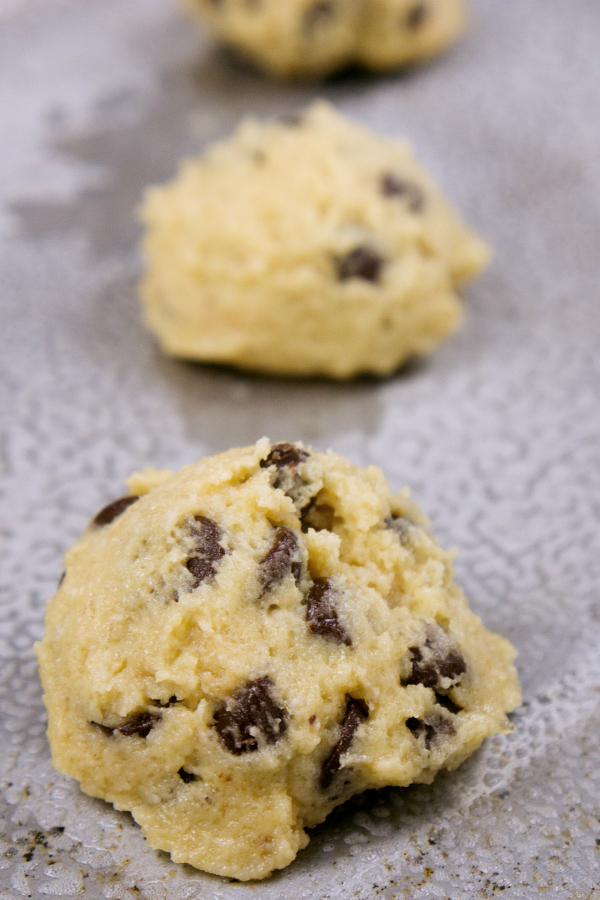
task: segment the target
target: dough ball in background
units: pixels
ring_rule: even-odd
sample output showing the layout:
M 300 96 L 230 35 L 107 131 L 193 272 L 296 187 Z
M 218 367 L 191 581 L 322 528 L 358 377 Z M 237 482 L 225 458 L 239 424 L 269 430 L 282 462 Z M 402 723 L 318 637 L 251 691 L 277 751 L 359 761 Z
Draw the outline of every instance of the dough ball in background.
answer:
M 467 18 L 465 0 L 183 0 L 187 9 L 220 40 L 273 76 L 288 78 L 309 78 L 322 77 L 357 63 L 374 71 L 390 70 L 434 56 L 454 42 L 465 29 Z
M 262 878 L 290 863 L 309 839 L 303 828 L 317 825 L 336 806 L 364 789 L 431 781 L 438 770 L 455 768 L 491 734 L 511 730 L 505 714 L 521 702 L 512 646 L 484 628 L 453 579 L 451 556 L 436 544 L 406 489 L 393 496 L 379 468 L 359 469 L 337 454 L 313 452 L 299 444 L 271 444 L 265 437 L 254 446 L 230 451 L 186 467 L 180 473 L 145 471 L 129 479 L 130 495 L 103 508 L 65 557 L 66 574 L 48 608 L 44 639 L 36 646 L 49 717 L 49 736 L 55 768 L 77 779 L 84 791 L 132 812 L 151 846 L 170 852 L 174 860 L 241 880 Z
M 261 123 L 246 119 L 232 137 L 209 148 L 201 157 L 184 162 L 175 180 L 148 190 L 140 215 L 146 227 L 144 245 L 147 266 L 141 289 L 146 322 L 167 354 L 286 375 L 326 375 L 342 379 L 361 373 L 389 374 L 410 357 L 427 353 L 457 328 L 462 314 L 457 289 L 483 269 L 490 255 L 485 245 L 457 216 L 405 143 L 378 137 L 320 100 L 293 117 Z

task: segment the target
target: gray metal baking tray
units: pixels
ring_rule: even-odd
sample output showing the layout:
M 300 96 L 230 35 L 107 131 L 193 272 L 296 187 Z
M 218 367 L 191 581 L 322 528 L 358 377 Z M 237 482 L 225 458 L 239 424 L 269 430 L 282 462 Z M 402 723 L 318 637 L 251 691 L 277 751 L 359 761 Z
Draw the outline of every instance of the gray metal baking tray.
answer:
M 408 74 L 374 78 L 354 73 L 319 86 L 270 83 L 210 47 L 169 0 L 0 0 L 0 281 L 2 368 L 0 635 L 0 884 L 7 899 L 62 897 L 225 900 L 327 898 L 458 900 L 469 897 L 600 899 L 600 5 L 597 0 L 474 0 L 475 21 L 467 39 L 445 56 Z M 444 545 L 458 545 L 457 573 L 476 611 L 517 645 L 525 702 L 514 716 L 515 734 L 489 740 L 468 763 L 428 785 L 369 794 L 333 814 L 290 868 L 257 886 L 232 883 L 178 865 L 148 847 L 130 817 L 82 794 L 75 783 L 52 771 L 32 642 L 41 635 L 44 608 L 61 570 L 61 556 L 97 508 L 120 492 L 124 476 L 144 466 L 173 467 L 227 447 L 251 442 L 264 434 L 339 450 L 360 464 L 379 463 L 395 488 L 408 483 Z M 282 381 L 164 359 L 140 323 L 135 287 L 140 268 L 134 210 L 145 184 L 171 176 L 179 158 L 230 132 L 242 114 L 272 115 L 294 110 L 318 94 L 382 133 L 407 136 L 462 212 L 496 248 L 494 264 L 467 293 L 465 328 L 427 361 L 384 382 Z

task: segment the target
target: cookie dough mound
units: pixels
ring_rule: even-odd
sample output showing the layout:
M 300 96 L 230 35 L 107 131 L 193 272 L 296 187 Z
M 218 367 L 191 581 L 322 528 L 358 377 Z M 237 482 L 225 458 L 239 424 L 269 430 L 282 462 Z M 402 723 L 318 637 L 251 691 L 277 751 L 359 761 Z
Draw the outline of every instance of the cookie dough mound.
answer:
M 433 56 L 454 42 L 463 31 L 466 23 L 466 0 L 330 0 L 198 0 L 185 0 L 186 7 L 220 39 L 270 74 L 279 77 L 321 77 L 353 64 L 360 64 L 374 70 L 392 69 Z
M 148 270 L 141 289 L 147 323 L 168 354 L 283 374 L 322 374 L 342 378 L 365 372 L 387 375 L 410 357 L 428 352 L 458 327 L 462 309 L 455 290 L 484 267 L 489 255 L 485 246 L 458 218 L 404 143 L 381 139 L 335 112 L 327 103 L 317 102 L 301 115 L 264 124 L 246 120 L 231 139 L 213 146 L 203 157 L 185 162 L 174 182 L 149 190 L 141 214 L 147 228 L 144 242 Z
M 392 496 L 379 468 L 358 469 L 340 456 L 309 451 L 298 444 L 270 444 L 266 437 L 253 446 L 206 459 L 177 473 L 147 471 L 129 479 L 130 495 L 102 509 L 66 557 L 66 574 L 48 608 L 45 636 L 37 649 L 49 718 L 49 736 L 55 768 L 77 779 L 84 791 L 131 812 L 152 846 L 170 852 L 174 860 L 237 879 L 259 879 L 291 862 L 309 840 L 303 829 L 321 822 L 335 806 L 364 789 L 431 781 L 438 770 L 457 767 L 489 734 L 510 730 L 505 715 L 521 701 L 511 645 L 504 639 L 485 630 L 452 577 L 451 556 L 436 545 L 406 490 Z

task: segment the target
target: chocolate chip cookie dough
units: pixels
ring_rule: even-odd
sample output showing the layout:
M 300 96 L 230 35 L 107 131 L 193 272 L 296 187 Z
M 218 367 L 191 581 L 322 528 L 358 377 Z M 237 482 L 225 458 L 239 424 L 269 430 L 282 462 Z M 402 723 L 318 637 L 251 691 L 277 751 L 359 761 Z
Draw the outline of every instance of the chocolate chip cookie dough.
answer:
M 320 823 L 334 807 L 364 789 L 431 781 L 438 770 L 456 768 L 488 735 L 509 729 L 505 714 L 521 702 L 511 644 L 484 628 L 453 579 L 451 557 L 436 544 L 406 490 L 392 496 L 379 468 L 358 469 L 337 454 L 312 452 L 299 444 L 270 444 L 266 437 L 253 446 L 227 452 L 185 468 L 179 473 L 148 471 L 131 476 L 128 495 L 100 511 L 66 557 L 66 574 L 48 608 L 45 635 L 37 649 L 49 718 L 49 736 L 55 767 L 78 780 L 84 791 L 130 811 L 152 846 L 170 852 L 174 860 L 237 879 L 259 879 L 290 863 L 309 839 L 303 828 Z
M 464 30 L 467 18 L 465 0 L 331 0 L 183 0 L 188 9 L 222 41 L 272 75 L 279 77 L 311 78 L 324 76 L 354 63 L 375 71 L 388 70 L 434 56 L 453 43 Z
M 427 353 L 457 328 L 462 313 L 457 288 L 481 271 L 489 257 L 486 246 L 460 220 L 404 143 L 382 139 L 337 113 L 328 103 L 318 102 L 296 116 L 263 124 L 246 120 L 233 137 L 212 147 L 202 157 L 185 162 L 174 182 L 148 190 L 141 214 L 146 227 L 144 246 L 148 267 L 141 289 L 146 321 L 167 354 L 288 375 L 327 375 L 342 379 L 363 372 L 387 375 L 412 356 Z

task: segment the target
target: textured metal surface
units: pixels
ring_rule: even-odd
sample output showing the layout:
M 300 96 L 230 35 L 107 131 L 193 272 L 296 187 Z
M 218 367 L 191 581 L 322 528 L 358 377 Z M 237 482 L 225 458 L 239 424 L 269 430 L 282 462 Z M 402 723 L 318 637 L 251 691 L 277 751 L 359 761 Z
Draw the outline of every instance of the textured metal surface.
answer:
M 338 79 L 323 87 L 271 85 L 209 49 L 167 0 L 5 0 L 0 3 L 0 274 L 2 369 L 0 636 L 0 884 L 7 899 L 64 897 L 228 900 L 324 898 L 559 898 L 600 899 L 600 474 L 597 454 L 600 438 L 600 7 L 597 0 L 479 0 L 474 30 L 456 51 L 406 77 Z M 61 556 L 96 509 L 119 493 L 129 471 L 148 465 L 176 467 L 205 454 L 253 441 L 264 434 L 343 451 L 359 464 L 379 463 L 395 488 L 408 483 L 443 543 L 461 547 L 456 570 L 478 614 L 517 644 L 526 703 L 515 717 L 515 735 L 490 740 L 467 764 L 429 786 L 371 794 L 331 816 L 290 869 L 257 886 L 232 884 L 171 863 L 166 855 L 149 850 L 131 818 L 81 794 L 75 783 L 53 772 L 44 734 L 45 720 L 31 642 L 41 634 L 43 610 L 61 570 Z M 230 131 L 242 113 L 270 114 L 294 109 L 319 93 L 381 132 L 407 135 L 464 213 L 497 248 L 494 265 L 469 293 L 466 328 L 427 362 L 384 383 L 282 382 L 165 360 L 140 325 L 134 284 L 140 267 L 132 212 L 145 183 L 171 175 L 179 157 Z

